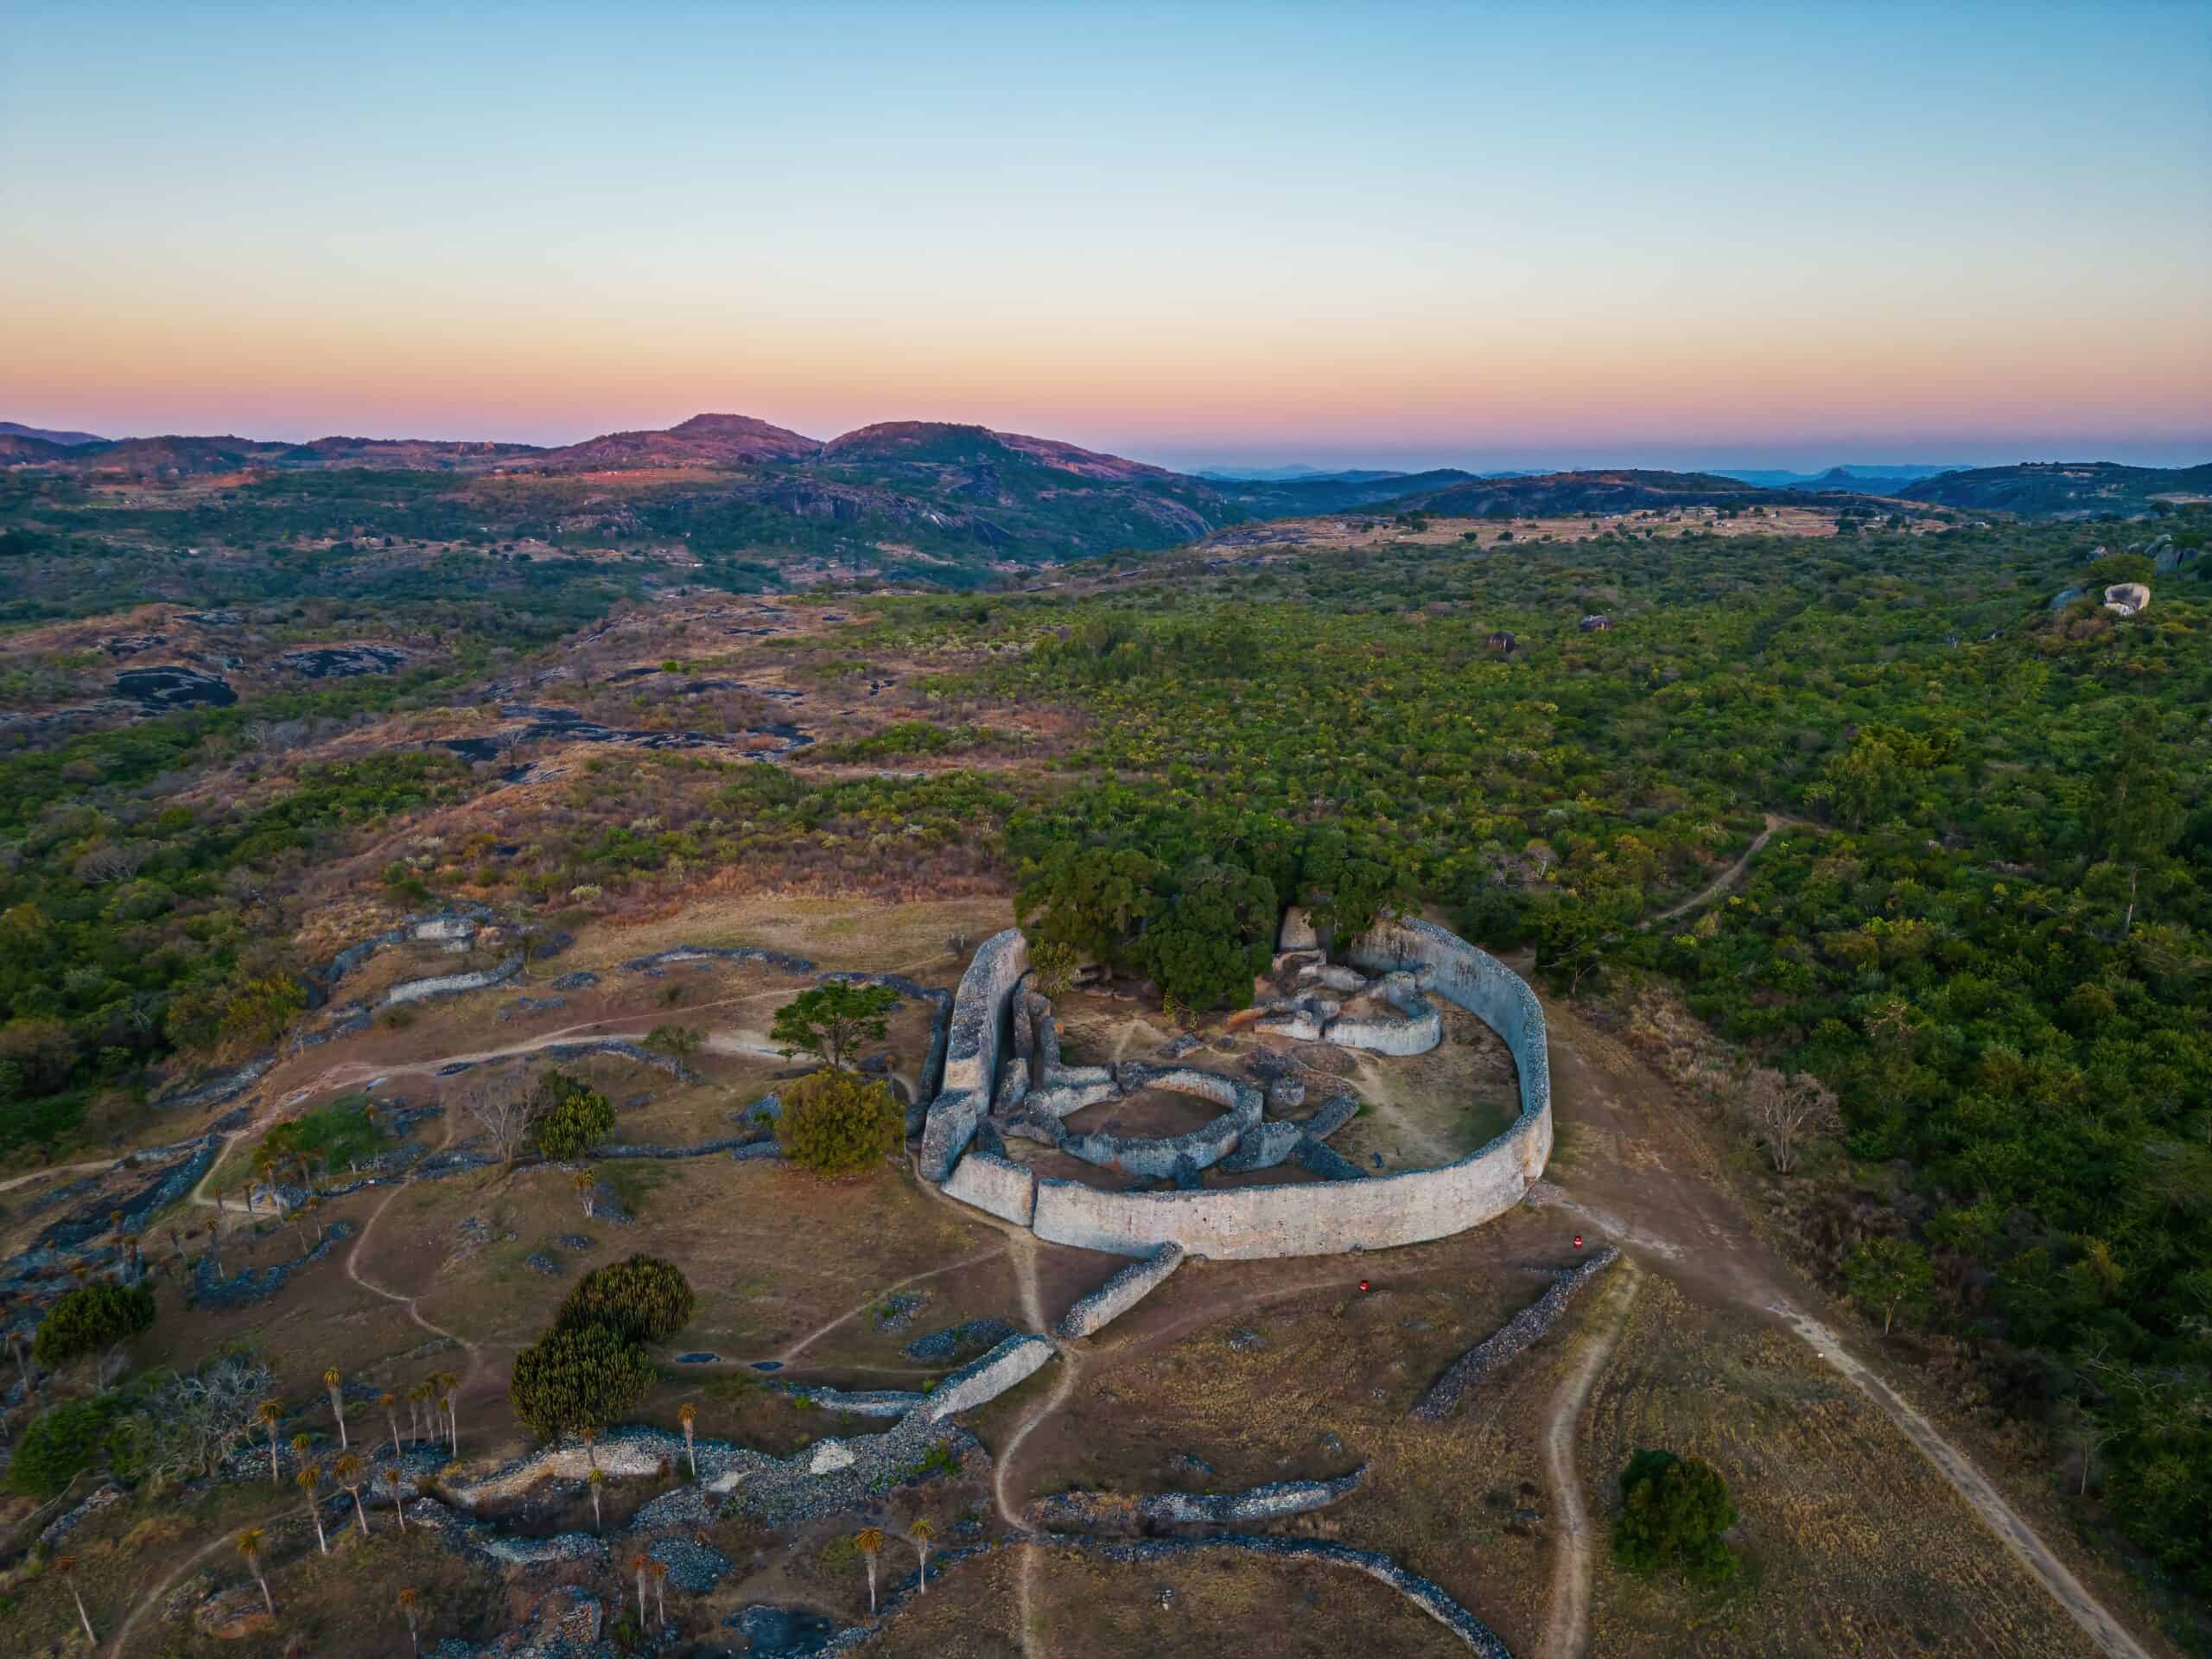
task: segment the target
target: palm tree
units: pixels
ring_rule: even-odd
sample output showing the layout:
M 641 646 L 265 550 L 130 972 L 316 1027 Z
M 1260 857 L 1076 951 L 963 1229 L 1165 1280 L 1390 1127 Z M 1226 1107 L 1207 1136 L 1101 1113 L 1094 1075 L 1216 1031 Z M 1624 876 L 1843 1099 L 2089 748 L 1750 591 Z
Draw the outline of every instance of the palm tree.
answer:
M 447 1373 L 442 1376 L 444 1404 L 451 1436 L 449 1445 L 454 1457 L 458 1455 L 457 1395 L 461 1378 L 459 1374 Z
M 596 1428 L 588 1426 L 579 1431 L 582 1442 L 586 1452 L 588 1467 L 595 1471 L 597 1467 L 595 1457 Z
M 261 1587 L 266 1608 L 272 1618 L 275 1615 L 274 1599 L 260 1567 L 265 1552 L 266 1533 L 261 1527 L 249 1527 L 239 1532 L 234 1541 L 236 1548 Z
M 601 1530 L 602 1522 L 601 1504 L 601 1492 L 605 1478 L 603 1472 L 594 1467 L 588 1473 L 587 1481 L 594 1516 L 594 1533 Z
M 908 1530 L 908 1536 L 918 1550 L 920 1574 L 919 1586 L 921 1593 L 926 1593 L 926 1567 L 931 1541 L 934 1533 L 933 1526 L 926 1516 L 914 1519 Z
M 404 1507 L 404 1495 L 402 1485 L 404 1472 L 400 1466 L 386 1466 L 382 1471 L 383 1477 L 391 1486 L 399 1531 L 404 1535 L 406 1530 Z
M 359 1489 L 366 1469 L 364 1462 L 359 1456 L 349 1452 L 340 1456 L 333 1465 L 333 1474 L 337 1482 L 354 1497 L 359 1525 L 365 1538 L 370 1535 L 365 1510 Z
M 55 1559 L 54 1568 L 62 1577 L 70 1592 L 89 1643 L 97 1648 L 98 1639 L 89 1619 L 76 1578 L 77 1557 L 73 1554 L 64 1554 Z
M 666 1625 L 664 1599 L 664 1584 L 670 1571 L 668 1564 L 658 1560 L 652 1560 L 647 1569 L 654 1583 L 656 1611 L 658 1623 L 664 1629 Z
M 864 1558 L 868 1577 L 871 1617 L 876 1611 L 876 1589 L 877 1558 L 885 1541 L 881 1529 L 871 1526 L 863 1529 L 855 1535 L 854 1541 Z
M 316 1490 L 322 1479 L 322 1472 L 319 1465 L 311 1463 L 302 1465 L 294 1478 L 306 1497 L 310 1515 L 314 1522 L 321 1553 L 327 1555 L 330 1553 L 327 1535 L 321 1519 Z
M 409 1435 L 411 1443 L 421 1438 L 420 1420 L 417 1414 L 428 1406 L 433 1393 L 433 1385 L 427 1380 L 409 1389 L 406 1396 L 410 1413 Z
M 396 1415 L 397 1395 L 388 1389 L 378 1395 L 378 1404 L 385 1410 L 393 1437 L 393 1456 L 397 1458 L 403 1455 Z
M 330 1397 L 332 1408 L 340 1437 L 341 1450 L 349 1449 L 349 1445 L 345 1421 L 341 1389 L 342 1377 L 339 1370 L 334 1368 L 325 1370 L 323 1379 Z
M 408 1625 L 410 1640 L 410 1653 L 419 1654 L 419 1641 L 417 1634 L 418 1616 L 417 1611 L 418 1593 L 412 1586 L 402 1588 L 398 1592 L 397 1599 L 397 1605 Z
M 594 1215 L 594 1197 L 595 1178 L 589 1170 L 579 1170 L 571 1176 L 571 1185 L 579 1195 L 586 1218 L 593 1218 Z
M 267 1429 L 269 1440 L 272 1484 L 277 1483 L 281 1478 L 279 1473 L 276 1430 L 283 1414 L 281 1402 L 272 1398 L 264 1400 L 256 1408 L 256 1417 Z
M 687 1402 L 679 1408 L 679 1421 L 686 1443 L 687 1454 L 693 1479 L 696 1484 L 699 1478 L 696 1457 L 695 1428 L 696 1409 L 694 1404 Z
M 646 1618 L 645 1596 L 646 1574 L 651 1559 L 640 1551 L 632 1553 L 629 1564 L 636 1574 L 640 1628 L 645 1627 Z

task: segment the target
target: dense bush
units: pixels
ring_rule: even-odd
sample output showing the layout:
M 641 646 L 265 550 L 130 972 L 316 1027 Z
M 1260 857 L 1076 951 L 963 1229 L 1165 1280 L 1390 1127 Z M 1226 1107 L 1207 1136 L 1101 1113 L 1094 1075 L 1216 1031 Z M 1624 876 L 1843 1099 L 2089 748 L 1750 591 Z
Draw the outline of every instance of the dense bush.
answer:
M 565 1300 L 556 1319 L 555 1329 L 571 1329 L 588 1324 L 603 1325 L 627 1341 L 640 1343 L 661 1342 L 676 1334 L 690 1319 L 696 1306 L 696 1295 L 683 1273 L 671 1262 L 644 1255 L 634 1255 L 623 1261 L 595 1268 L 580 1280 Z
M 784 1090 L 776 1134 L 787 1159 L 821 1175 L 834 1177 L 855 1173 L 879 1161 L 903 1144 L 906 1116 L 886 1083 L 849 1072 L 825 1069 Z
M 605 1325 L 588 1323 L 556 1327 L 516 1355 L 511 1382 L 510 1397 L 518 1418 L 543 1438 L 552 1439 L 569 1433 L 604 1427 L 643 1397 L 654 1382 L 654 1370 L 642 1349 Z
M 1623 1507 L 1614 1524 L 1614 1557 L 1626 1570 L 1645 1575 L 1678 1568 L 1692 1583 L 1713 1584 L 1732 1576 L 1737 1560 L 1720 1536 L 1738 1518 L 1719 1472 L 1701 1459 L 1682 1459 L 1665 1450 L 1649 1449 L 1637 1452 L 1619 1478 Z
M 153 1325 L 156 1306 L 152 1292 L 143 1285 L 118 1286 L 109 1282 L 82 1286 L 61 1297 L 48 1312 L 37 1329 L 33 1345 L 34 1355 L 41 1364 L 52 1368 L 143 1332 Z
M 614 1127 L 615 1116 L 611 1103 L 585 1083 L 553 1070 L 539 1079 L 531 1105 L 531 1128 L 539 1149 L 547 1158 L 558 1160 L 581 1157 L 603 1141 Z
M 8 1471 L 10 1489 L 33 1497 L 51 1497 L 62 1491 L 73 1478 L 98 1461 L 115 1412 L 112 1399 L 104 1397 L 62 1402 L 42 1413 L 21 1433 Z

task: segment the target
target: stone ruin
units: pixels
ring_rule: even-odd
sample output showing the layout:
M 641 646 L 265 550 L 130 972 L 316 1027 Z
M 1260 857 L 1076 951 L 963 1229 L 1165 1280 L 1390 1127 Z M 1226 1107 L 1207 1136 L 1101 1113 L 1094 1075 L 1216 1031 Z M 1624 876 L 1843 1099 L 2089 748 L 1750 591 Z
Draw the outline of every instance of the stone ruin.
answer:
M 1293 1077 L 1260 1085 L 1187 1065 L 1135 1063 L 1072 1067 L 1065 1062 L 1049 1001 L 1033 988 L 1022 932 L 1007 929 L 980 947 L 955 996 L 941 1090 L 926 1111 L 919 1169 L 950 1196 L 1059 1243 L 1139 1257 L 1140 1270 L 1116 1276 L 1095 1295 L 1114 1305 L 1071 1313 L 1080 1335 L 1135 1300 L 1187 1255 L 1249 1259 L 1376 1249 L 1439 1238 L 1491 1219 L 1522 1199 L 1544 1170 L 1553 1138 L 1542 1009 L 1528 985 L 1494 958 L 1430 923 L 1386 919 L 1349 944 L 1343 962 L 1331 962 L 1308 918 L 1294 909 L 1285 919 L 1273 970 L 1279 995 L 1262 1002 L 1258 1031 L 1391 1054 L 1424 1053 L 1442 1040 L 1439 996 L 1476 1014 L 1503 1039 L 1517 1065 L 1522 1109 L 1513 1125 L 1477 1153 L 1444 1166 L 1370 1177 L 1325 1143 L 1357 1109 L 1356 1100 L 1339 1095 L 1301 1118 L 1305 1086 Z M 1172 1137 L 1069 1133 L 1064 1120 L 1085 1108 L 1148 1089 L 1166 1089 L 1204 1097 L 1223 1109 L 1202 1127 Z M 1166 1184 L 1153 1190 L 1113 1191 L 1045 1176 L 1007 1154 L 1007 1138 L 1033 1140 L 1083 1161 Z M 1294 1160 L 1320 1181 L 1205 1187 L 1202 1173 L 1263 1171 Z

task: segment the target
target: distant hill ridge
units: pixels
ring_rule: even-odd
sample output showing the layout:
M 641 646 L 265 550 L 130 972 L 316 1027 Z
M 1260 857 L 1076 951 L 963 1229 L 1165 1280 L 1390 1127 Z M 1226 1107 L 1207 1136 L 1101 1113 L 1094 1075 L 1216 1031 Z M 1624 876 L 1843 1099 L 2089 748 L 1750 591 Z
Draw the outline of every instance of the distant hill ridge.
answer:
M 983 543 L 1021 538 L 995 523 L 1001 509 L 1052 517 L 1055 490 L 1084 502 L 1083 543 L 1156 547 L 1244 518 L 1379 508 L 1475 517 L 1618 512 L 1743 500 L 1833 504 L 1839 493 L 2042 517 L 2144 510 L 2155 497 L 2212 493 L 2212 466 L 2164 470 L 2096 461 L 1938 471 L 1913 462 L 1888 471 L 1857 463 L 1817 474 L 1678 472 L 1637 467 L 1480 474 L 1450 467 L 1420 473 L 1279 467 L 1240 476 L 1224 467 L 1192 475 L 1048 438 L 961 423 L 912 421 L 876 423 L 824 441 L 741 414 L 708 412 L 669 428 L 617 431 L 557 448 L 494 442 L 330 436 L 299 444 L 226 435 L 166 435 L 114 440 L 0 422 L 0 466 L 151 477 L 244 472 L 354 469 L 476 474 L 501 471 L 562 474 L 658 470 L 730 473 L 760 480 L 762 502 L 778 511 L 847 521 L 872 516 L 905 523 L 918 511 L 950 513 Z

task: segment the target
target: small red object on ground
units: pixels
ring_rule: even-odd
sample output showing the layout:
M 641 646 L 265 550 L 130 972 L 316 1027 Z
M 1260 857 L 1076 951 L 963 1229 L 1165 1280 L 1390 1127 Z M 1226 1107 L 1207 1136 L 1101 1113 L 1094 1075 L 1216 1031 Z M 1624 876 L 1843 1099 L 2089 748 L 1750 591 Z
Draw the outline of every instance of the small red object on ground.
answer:
M 1358 1290 L 1363 1294 L 1368 1292 L 1370 1287 L 1369 1281 L 1363 1279 L 1358 1281 Z
M 1583 1248 L 1584 1239 L 1583 1235 L 1578 1234 L 1573 1236 L 1573 1246 L 1578 1250 Z

